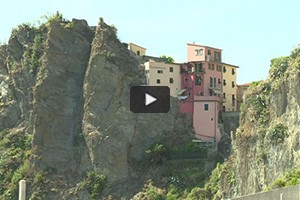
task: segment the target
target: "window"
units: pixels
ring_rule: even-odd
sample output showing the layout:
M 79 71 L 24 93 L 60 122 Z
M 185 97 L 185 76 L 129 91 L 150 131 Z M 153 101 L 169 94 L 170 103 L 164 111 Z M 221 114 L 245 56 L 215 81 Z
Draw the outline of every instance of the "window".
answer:
M 217 66 L 217 71 L 221 72 L 222 70 L 222 66 L 218 65 Z
M 188 66 L 187 69 L 188 69 L 188 73 L 192 73 L 193 71 L 193 70 L 192 66 Z
M 149 70 L 144 71 L 146 72 L 147 75 L 149 72 Z
M 140 55 L 140 51 L 137 51 L 137 55 L 139 56 Z
M 203 54 L 203 49 L 196 49 L 195 52 L 196 56 L 204 55 Z
M 217 61 L 218 61 L 218 52 L 214 52 L 214 60 Z
M 189 80 L 186 76 L 185 79 L 186 84 Z
M 213 79 L 214 78 L 210 77 L 210 87 L 213 87 Z
M 191 96 L 191 94 L 192 93 L 188 92 L 188 96 Z
M 171 84 L 174 82 L 173 78 L 170 78 L 169 81 Z
M 233 67 L 232 69 L 232 75 L 236 74 L 235 73 L 235 71 Z
M 200 92 L 200 96 L 203 96 L 203 92 L 201 90 Z
M 226 109 L 224 105 L 223 107 L 223 111 L 226 111 Z
M 218 52 L 218 57 L 220 63 L 221 61 L 221 52 Z
M 232 88 L 236 87 L 235 86 L 235 84 L 233 80 L 232 82 Z
M 214 70 L 214 64 L 209 64 L 209 68 L 208 66 L 209 70 Z
M 211 50 L 209 49 L 208 51 L 208 55 L 211 55 Z
M 204 104 L 204 110 L 207 111 L 209 110 L 209 105 L 208 104 Z
M 169 72 L 173 72 L 173 67 L 170 67 L 169 70 Z
M 221 84 L 221 80 L 222 79 L 218 78 L 218 84 Z
M 163 72 L 163 70 L 157 70 L 158 75 L 159 74 L 162 74 Z
M 201 86 L 202 82 L 202 80 L 200 76 L 196 76 L 196 80 L 195 85 L 200 86 Z
M 159 84 L 161 83 L 159 78 L 158 80 L 157 78 L 156 83 Z
M 210 96 L 214 96 L 214 94 L 213 90 L 210 89 L 209 92 L 210 90 Z
M 227 73 L 225 72 L 227 71 L 225 65 L 223 68 L 223 73 Z
M 216 87 L 216 78 L 214 78 L 213 81 L 214 81 L 213 86 Z
M 235 106 L 235 95 L 232 95 L 232 106 Z
M 227 80 L 223 79 L 223 85 L 226 86 L 226 81 Z
M 195 64 L 196 72 L 203 72 L 202 63 L 197 63 Z
M 223 98 L 226 99 L 226 93 L 223 93 Z

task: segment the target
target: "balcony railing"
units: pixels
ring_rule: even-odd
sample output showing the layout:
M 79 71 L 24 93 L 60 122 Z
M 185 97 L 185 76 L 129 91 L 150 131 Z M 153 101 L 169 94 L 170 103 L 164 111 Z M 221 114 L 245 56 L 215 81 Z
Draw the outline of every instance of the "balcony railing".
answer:
M 211 86 L 208 88 L 212 90 L 216 93 L 222 93 L 222 90 L 220 86 Z

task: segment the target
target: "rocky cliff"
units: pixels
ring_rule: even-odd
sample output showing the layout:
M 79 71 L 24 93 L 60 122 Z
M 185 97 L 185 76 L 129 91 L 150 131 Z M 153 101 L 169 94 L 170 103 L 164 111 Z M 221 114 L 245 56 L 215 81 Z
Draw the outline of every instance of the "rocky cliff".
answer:
M 293 50 L 290 56 L 277 58 L 272 60 L 268 79 L 263 81 L 253 83 L 244 95 L 244 103 L 242 107 L 240 122 L 240 126 L 235 134 L 232 135 L 232 154 L 227 161 L 214 172 L 220 174 L 218 179 L 211 181 L 220 186 L 215 192 L 215 198 L 239 196 L 263 191 L 271 188 L 282 187 L 286 185 L 299 184 L 299 177 L 293 177 L 292 172 L 299 167 L 300 151 L 300 65 L 300 48 Z M 291 174 L 284 179 L 277 180 L 288 173 Z
M 0 195 L 8 199 L 16 199 L 16 185 L 18 180 L 26 178 L 28 182 L 28 194 L 31 199 L 88 199 L 91 195 L 96 199 L 104 179 L 107 184 L 115 187 L 106 187 L 107 193 L 111 190 L 117 190 L 119 197 L 128 195 L 130 185 L 124 186 L 124 181 L 129 180 L 143 181 L 143 172 L 139 173 L 132 163 L 142 160 L 145 150 L 155 143 L 162 141 L 171 146 L 182 142 L 192 134 L 191 125 L 186 118 L 178 113 L 178 106 L 176 100 L 172 99 L 170 112 L 165 114 L 132 114 L 129 109 L 129 92 L 131 86 L 144 84 L 144 70 L 135 57 L 121 44 L 116 35 L 116 29 L 109 26 L 100 19 L 97 27 L 89 27 L 86 21 L 80 20 L 64 21 L 61 17 L 56 16 L 37 28 L 30 25 L 24 24 L 15 29 L 7 45 L 2 45 L 0 49 L 0 122 L 1 139 L 0 152 L 10 151 L 11 155 L 0 157 L 1 161 L 11 163 L 12 168 L 6 168 L 7 165 L 0 164 L 0 171 L 7 175 L 0 177 L 2 183 Z M 26 143 L 20 143 L 20 149 L 7 141 L 14 139 L 18 142 L 18 138 L 23 138 Z M 91 185 L 91 181 L 100 180 L 98 185 Z

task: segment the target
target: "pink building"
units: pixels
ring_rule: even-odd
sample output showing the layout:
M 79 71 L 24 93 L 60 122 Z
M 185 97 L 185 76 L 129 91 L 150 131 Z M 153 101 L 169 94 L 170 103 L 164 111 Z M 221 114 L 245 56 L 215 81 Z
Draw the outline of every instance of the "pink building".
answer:
M 180 101 L 180 111 L 183 113 L 190 113 L 193 119 L 193 124 L 196 134 L 196 138 L 207 141 L 213 140 L 220 141 L 221 135 L 219 128 L 218 129 L 219 116 L 221 105 L 222 83 L 222 76 L 221 49 L 214 48 L 206 46 L 193 44 L 188 44 L 188 63 L 182 64 L 181 67 L 181 78 L 182 96 L 186 97 Z

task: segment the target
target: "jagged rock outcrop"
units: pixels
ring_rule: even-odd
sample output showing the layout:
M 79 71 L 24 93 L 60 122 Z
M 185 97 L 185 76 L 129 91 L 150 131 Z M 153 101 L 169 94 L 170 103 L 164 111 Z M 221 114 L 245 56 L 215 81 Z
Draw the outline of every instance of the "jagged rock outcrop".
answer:
M 287 172 L 295 168 L 299 168 L 300 164 L 299 160 L 300 158 L 300 102 L 300 48 L 296 48 L 289 57 L 283 57 L 272 60 L 268 79 L 267 80 L 252 84 L 244 96 L 244 104 L 242 107 L 240 126 L 236 134 L 233 135 L 233 153 L 228 161 L 225 165 L 227 166 L 226 171 L 232 173 L 231 181 L 226 174 L 221 187 L 225 197 L 239 196 L 259 192 L 265 190 L 273 181 Z
M 118 181 L 130 179 L 135 170 L 131 165 L 131 161 L 142 159 L 145 151 L 152 144 L 165 140 L 170 145 L 174 145 L 183 141 L 182 138 L 192 133 L 191 125 L 186 118 L 178 113 L 178 102 L 173 98 L 170 112 L 165 114 L 132 114 L 129 108 L 129 92 L 131 86 L 144 84 L 144 70 L 137 61 L 117 38 L 115 29 L 105 24 L 101 18 L 97 27 L 89 27 L 85 20 L 73 20 L 72 22 L 52 20 L 38 28 L 33 28 L 27 25 L 19 27 L 13 34 L 7 46 L 1 46 L 0 73 L 0 131 L 18 128 L 24 135 L 33 134 L 30 162 L 31 166 L 27 175 L 29 182 L 28 187 L 29 195 L 41 195 L 34 191 L 40 186 L 33 184 L 39 180 L 33 176 L 42 171 L 47 178 L 47 187 L 44 192 L 42 198 L 49 199 L 88 199 L 89 194 L 85 191 L 77 191 L 76 186 L 85 176 L 87 171 L 93 170 L 107 176 L 108 181 L 118 187 Z

